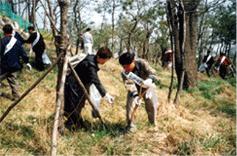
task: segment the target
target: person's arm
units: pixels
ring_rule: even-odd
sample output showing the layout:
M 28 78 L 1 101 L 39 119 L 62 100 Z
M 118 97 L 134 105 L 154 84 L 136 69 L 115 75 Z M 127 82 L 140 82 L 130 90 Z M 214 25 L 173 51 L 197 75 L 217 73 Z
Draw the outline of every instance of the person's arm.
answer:
M 31 34 L 27 40 L 24 40 L 24 43 L 33 43 L 35 39 L 36 38 L 34 34 Z
M 149 65 L 147 61 L 143 60 L 141 60 L 141 61 L 143 68 L 142 70 L 146 70 L 144 71 L 149 75 L 148 78 L 150 78 L 154 81 L 152 82 L 157 81 L 159 80 L 155 73 L 157 72 Z
M 15 32 L 15 36 L 20 42 L 24 43 L 24 38 L 17 32 Z
M 98 76 L 97 71 L 94 67 L 89 67 L 88 70 L 88 78 L 90 81 L 90 82 L 94 84 L 100 93 L 102 97 L 104 97 L 106 93 L 106 91 L 100 81 Z
M 16 44 L 18 45 L 18 47 L 20 56 L 23 60 L 25 64 L 29 63 L 29 59 L 26 53 L 23 48 L 19 42 L 18 40 Z

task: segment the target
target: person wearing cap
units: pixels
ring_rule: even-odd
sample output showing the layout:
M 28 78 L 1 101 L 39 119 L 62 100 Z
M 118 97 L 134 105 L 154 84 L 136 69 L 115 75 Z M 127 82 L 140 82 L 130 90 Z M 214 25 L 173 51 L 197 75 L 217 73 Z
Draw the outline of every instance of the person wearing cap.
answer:
M 42 56 L 44 52 L 46 47 L 43 37 L 39 32 L 35 31 L 35 28 L 33 26 L 29 26 L 28 29 L 28 30 L 30 34 L 29 38 L 23 42 L 26 43 L 30 43 L 32 47 L 32 49 L 35 53 L 35 65 L 36 69 L 40 71 L 44 70 L 45 67 L 44 66 L 43 60 Z
M 128 90 L 127 96 L 126 109 L 127 126 L 127 130 L 132 131 L 136 129 L 136 127 L 134 123 L 135 107 L 139 106 L 141 101 L 139 100 L 142 98 L 144 99 L 146 112 L 147 112 L 149 122 L 153 125 L 156 125 L 156 119 L 158 103 L 158 98 L 155 92 L 156 88 L 154 82 L 159 80 L 155 74 L 155 70 L 150 67 L 148 63 L 144 60 L 139 58 L 135 59 L 135 54 L 130 52 L 126 52 L 126 53 L 121 54 L 119 58 L 119 62 L 122 66 L 124 70 L 122 73 L 122 77 L 124 81 L 126 89 Z M 139 77 L 137 78 L 141 80 L 136 81 L 132 80 L 128 75 L 133 75 L 133 77 Z
M 21 70 L 22 66 L 21 62 L 20 64 L 20 59 L 22 59 L 28 68 L 31 70 L 31 66 L 29 63 L 29 59 L 22 46 L 22 43 L 14 37 L 12 33 L 13 31 L 13 29 L 11 25 L 9 24 L 7 24 L 3 26 L 4 37 L 1 39 L 0 44 L 0 82 L 6 78 L 11 88 L 12 92 L 13 99 L 17 99 L 20 96 L 18 92 L 18 85 L 16 81 L 16 72 L 20 70 Z
M 97 73 L 99 70 L 99 64 L 103 65 L 104 64 L 112 57 L 112 53 L 108 48 L 104 47 L 101 47 L 95 55 L 87 55 L 80 63 L 76 65 L 74 69 L 84 85 L 88 92 L 91 85 L 94 84 L 97 89 L 102 97 L 109 103 L 112 104 L 114 99 L 105 89 L 101 83 Z M 64 115 L 67 119 L 64 126 L 70 130 L 76 130 L 82 127 L 83 125 L 83 119 L 81 115 L 81 112 L 85 104 L 85 100 L 86 100 L 85 94 L 82 89 L 79 85 L 76 79 L 73 74 L 74 73 L 71 73 L 66 76 L 65 90 L 64 95 L 65 100 L 64 109 Z
M 91 32 L 91 28 L 87 28 L 85 33 L 84 33 L 82 37 L 83 37 L 83 43 L 84 53 L 88 54 L 90 54 L 88 55 L 93 54 L 93 48 L 92 50 L 93 44 L 93 37 L 91 33 L 89 32 Z

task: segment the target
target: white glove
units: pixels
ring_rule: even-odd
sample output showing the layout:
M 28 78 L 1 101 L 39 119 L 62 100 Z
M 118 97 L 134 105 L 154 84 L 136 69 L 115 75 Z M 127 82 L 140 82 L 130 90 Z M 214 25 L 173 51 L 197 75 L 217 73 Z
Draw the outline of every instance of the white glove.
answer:
M 143 81 L 144 86 L 146 86 L 148 88 L 145 95 L 146 98 L 151 99 L 155 91 L 156 86 L 155 85 L 152 81 L 153 80 L 149 78 Z
M 144 87 L 149 88 L 153 86 L 155 84 L 152 83 L 152 79 L 149 78 L 143 81 L 143 83 Z
M 30 63 L 27 63 L 26 65 L 30 71 L 31 69 L 32 71 L 32 65 L 31 67 Z
M 134 103 L 139 106 L 141 103 L 141 98 L 139 96 L 135 96 L 137 97 L 134 97 Z
M 150 89 L 147 89 L 145 96 L 147 99 L 151 99 L 153 94 L 153 88 L 148 88 Z
M 207 68 L 208 68 L 208 66 L 205 62 L 204 64 L 204 67 Z
M 106 101 L 110 104 L 113 104 L 114 99 L 113 95 L 112 97 L 109 93 L 106 93 L 106 95 L 104 97 Z

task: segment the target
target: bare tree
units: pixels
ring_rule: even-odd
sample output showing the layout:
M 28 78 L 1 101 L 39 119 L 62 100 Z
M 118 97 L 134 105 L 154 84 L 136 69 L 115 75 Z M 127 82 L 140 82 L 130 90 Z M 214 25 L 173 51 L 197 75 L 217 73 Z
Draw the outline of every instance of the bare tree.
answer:
M 60 33 L 55 40 L 56 49 L 57 55 L 60 55 L 62 52 L 64 56 L 60 63 L 58 65 L 58 76 L 57 85 L 56 92 L 57 90 L 56 101 L 56 110 L 55 114 L 53 131 L 52 138 L 51 155 L 54 156 L 56 155 L 57 149 L 57 140 L 58 128 L 63 125 L 62 122 L 63 111 L 64 103 L 64 86 L 66 77 L 67 65 L 68 65 L 67 58 L 67 47 L 68 43 L 67 34 L 67 16 L 69 4 L 69 0 L 58 0 L 58 5 L 59 3 L 61 17 L 60 24 Z

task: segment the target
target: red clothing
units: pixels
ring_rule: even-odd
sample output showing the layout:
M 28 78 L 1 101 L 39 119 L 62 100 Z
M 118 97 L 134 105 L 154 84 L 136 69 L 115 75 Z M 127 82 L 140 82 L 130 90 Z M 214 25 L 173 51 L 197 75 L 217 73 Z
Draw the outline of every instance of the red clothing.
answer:
M 220 64 L 223 57 L 225 57 L 225 58 L 222 64 L 226 66 L 230 65 L 231 63 L 231 61 L 225 56 L 220 56 L 217 61 L 217 63 L 219 63 Z

